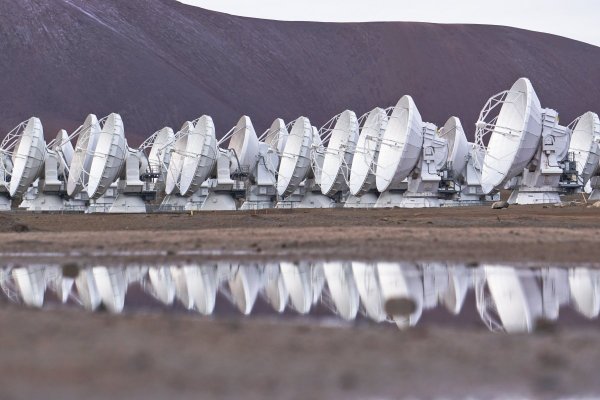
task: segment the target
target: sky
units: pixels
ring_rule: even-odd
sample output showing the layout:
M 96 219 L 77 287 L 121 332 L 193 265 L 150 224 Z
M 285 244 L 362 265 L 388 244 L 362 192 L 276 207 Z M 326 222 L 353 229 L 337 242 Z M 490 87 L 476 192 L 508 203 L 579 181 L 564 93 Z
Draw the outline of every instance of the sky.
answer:
M 571 38 L 600 46 L 600 0 L 416 0 L 179 0 L 181 2 L 231 14 L 269 19 L 348 22 L 367 21 L 411 21 L 449 23 L 471 23 L 503 25 L 550 33 Z

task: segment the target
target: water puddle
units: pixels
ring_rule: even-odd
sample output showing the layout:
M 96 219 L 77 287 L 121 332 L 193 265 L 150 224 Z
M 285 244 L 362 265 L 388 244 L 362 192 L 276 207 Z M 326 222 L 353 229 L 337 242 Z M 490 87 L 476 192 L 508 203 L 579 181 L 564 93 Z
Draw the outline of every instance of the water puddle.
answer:
M 549 267 L 428 263 L 300 262 L 279 262 L 247 265 L 224 262 L 211 264 L 148 265 L 144 264 L 78 266 L 57 264 L 5 265 L 0 268 L 1 295 L 4 300 L 36 308 L 78 307 L 93 311 L 105 310 L 111 313 L 136 312 L 191 313 L 206 317 L 231 317 L 243 315 L 258 315 L 284 319 L 301 318 L 313 322 L 347 326 L 379 323 L 403 329 L 419 326 L 437 326 L 448 325 L 502 332 L 529 332 L 598 325 L 600 309 L 600 270 L 593 266 Z

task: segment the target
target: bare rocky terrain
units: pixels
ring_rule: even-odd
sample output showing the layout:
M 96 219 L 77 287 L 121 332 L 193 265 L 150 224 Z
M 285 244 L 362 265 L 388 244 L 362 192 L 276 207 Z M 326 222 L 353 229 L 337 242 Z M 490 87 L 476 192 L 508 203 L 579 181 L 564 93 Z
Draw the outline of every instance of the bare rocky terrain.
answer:
M 208 114 L 215 118 L 218 136 L 230 129 L 243 114 L 250 115 L 258 132 L 265 131 L 277 116 L 289 120 L 304 114 L 318 127 L 344 109 L 353 109 L 359 116 L 377 106 L 392 106 L 406 93 L 413 96 L 425 120 L 441 125 L 452 115 L 460 116 L 469 137 L 473 134 L 474 123 L 485 101 L 492 95 L 506 89 L 520 76 L 530 77 L 544 106 L 558 109 L 565 124 L 589 110 L 597 111 L 600 104 L 600 48 L 565 38 L 506 27 L 473 25 L 444 25 L 399 22 L 377 23 L 345 23 L 279 22 L 231 16 L 181 4 L 174 0 L 22 0 L 0 2 L 0 136 L 34 114 L 43 120 L 47 140 L 54 138 L 58 129 L 65 128 L 71 131 L 82 123 L 88 112 L 102 116 L 114 111 L 122 114 L 130 144 L 135 145 L 165 125 L 178 129 L 184 121 Z

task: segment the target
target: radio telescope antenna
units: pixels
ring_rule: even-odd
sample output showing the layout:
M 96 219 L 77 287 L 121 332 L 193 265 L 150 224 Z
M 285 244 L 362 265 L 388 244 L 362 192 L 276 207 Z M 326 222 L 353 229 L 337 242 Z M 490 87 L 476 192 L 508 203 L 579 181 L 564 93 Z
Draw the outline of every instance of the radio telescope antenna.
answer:
M 320 184 L 322 194 L 331 196 L 347 188 L 347 182 L 356 144 L 358 140 L 359 124 L 354 111 L 346 110 L 328 121 L 319 131 L 319 135 L 321 142 L 319 147 L 313 140 L 313 169 L 318 169 L 318 174 L 321 178 L 316 182 Z M 322 167 L 319 160 L 314 158 L 323 156 Z
M 72 197 L 81 191 L 87 183 L 94 152 L 101 130 L 100 122 L 94 114 L 89 114 L 83 124 L 69 136 L 69 141 L 77 137 L 77 141 L 71 163 L 69 167 L 69 175 L 67 183 L 67 194 Z
M 289 135 L 287 128 L 283 119 L 277 118 L 272 124 L 269 129 L 264 132 L 259 138 L 259 140 L 267 144 L 277 151 L 278 154 L 282 154 Z
M 28 120 L 21 123 L 5 136 L 0 146 L 0 152 L 4 155 L 11 158 L 12 169 L 3 174 L 11 176 L 8 186 L 10 197 L 22 197 L 33 182 L 38 178 L 43 167 L 46 156 L 46 144 L 44 140 L 43 130 L 41 122 L 38 118 L 33 117 Z
M 364 120 L 357 143 L 351 169 L 349 184 L 350 193 L 355 196 L 361 196 L 375 188 L 376 171 L 376 163 L 379 153 L 381 143 L 388 121 L 388 117 L 384 109 L 380 108 L 375 108 L 368 113 L 362 116 L 360 120 Z
M 281 156 L 281 160 L 278 174 L 277 191 L 280 196 L 285 198 L 293 193 L 307 176 L 311 163 L 311 148 L 313 132 L 310 122 L 307 117 L 301 117 L 294 121 Z
M 377 160 L 376 177 L 376 184 L 378 191 L 382 192 L 399 187 L 402 181 L 407 178 L 410 173 L 416 166 L 422 149 L 423 141 L 422 118 L 411 96 L 406 95 L 402 97 L 393 109 L 383 136 Z
M 96 199 L 103 195 L 111 184 L 115 181 L 122 168 L 127 151 L 127 146 L 124 134 L 124 127 L 123 122 L 119 114 L 111 113 L 101 124 L 101 131 L 93 155 L 89 173 L 88 183 L 86 191 L 90 199 Z
M 188 196 L 194 193 L 209 176 L 213 169 L 217 158 L 217 143 L 215 135 L 215 129 L 213 121 L 210 116 L 205 115 L 194 121 L 185 124 L 182 128 L 176 135 L 176 141 L 171 151 L 172 153 L 166 179 L 166 194 L 174 193 L 174 189 L 178 188 L 179 193 L 183 196 Z
M 578 182 L 583 188 L 597 171 L 600 158 L 600 150 L 598 142 L 600 141 L 600 121 L 598 115 L 592 112 L 587 112 L 568 125 L 572 132 L 569 148 L 569 152 L 573 155 L 578 175 Z
M 521 78 L 514 83 L 510 90 L 499 93 L 488 100 L 480 114 L 476 126 L 476 144 L 486 149 L 484 159 L 478 161 L 481 166 L 481 186 L 484 193 L 488 194 L 500 188 L 510 180 L 521 173 L 534 156 L 540 142 L 542 111 L 540 103 L 531 83 L 527 78 Z M 489 136 L 489 143 L 485 145 L 486 137 Z
M 175 139 L 175 135 L 173 131 L 170 127 L 164 127 L 153 134 L 138 147 L 138 150 L 144 152 L 149 148 L 151 148 L 147 157 L 148 163 L 148 171 L 146 172 L 153 175 L 158 174 L 158 179 L 164 176 L 170 162 L 171 148 Z
M 447 140 L 448 144 L 448 154 L 447 161 L 448 167 L 452 172 L 453 178 L 461 180 L 469 158 L 469 153 L 470 147 L 460 120 L 456 117 L 450 117 L 442 128 L 438 132 L 438 136 Z

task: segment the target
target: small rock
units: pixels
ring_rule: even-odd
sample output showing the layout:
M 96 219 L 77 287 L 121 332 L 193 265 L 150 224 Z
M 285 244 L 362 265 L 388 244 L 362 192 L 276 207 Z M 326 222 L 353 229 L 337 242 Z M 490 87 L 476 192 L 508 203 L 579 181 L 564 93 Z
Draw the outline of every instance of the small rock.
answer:
M 592 207 L 596 208 L 600 208 L 600 201 L 595 202 L 593 205 L 592 203 Z
M 509 207 L 509 203 L 505 201 L 497 201 L 492 204 L 492 209 L 502 209 L 507 208 Z
M 557 203 L 553 205 L 555 208 L 563 208 L 565 207 L 564 203 Z

